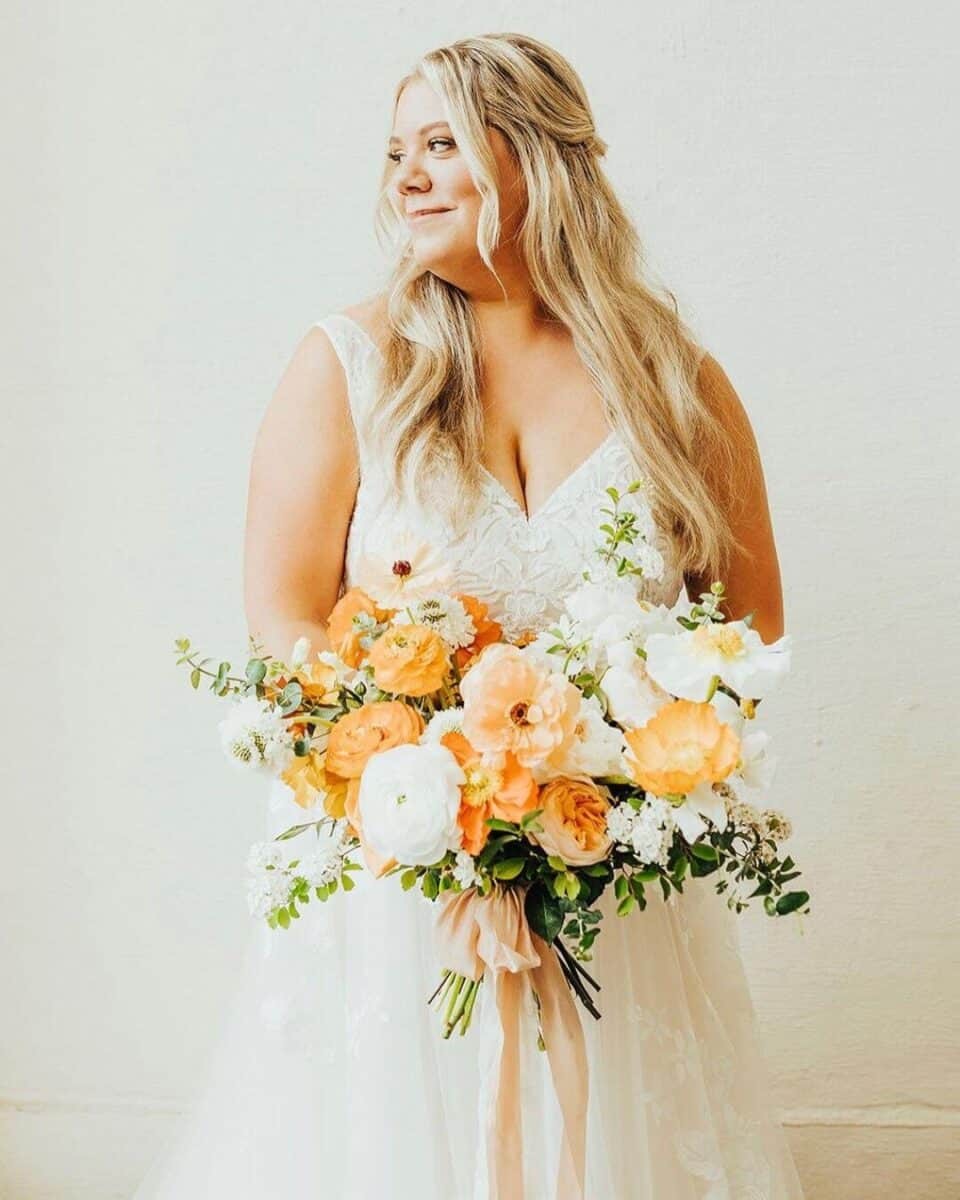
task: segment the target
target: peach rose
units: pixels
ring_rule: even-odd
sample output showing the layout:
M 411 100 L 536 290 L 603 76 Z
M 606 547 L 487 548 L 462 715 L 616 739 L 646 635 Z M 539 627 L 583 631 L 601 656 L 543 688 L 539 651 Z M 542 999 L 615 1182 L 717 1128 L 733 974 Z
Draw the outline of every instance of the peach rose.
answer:
M 391 626 L 373 643 L 366 660 L 372 668 L 375 683 L 383 691 L 418 697 L 434 692 L 441 686 L 451 669 L 448 649 L 437 632 L 425 625 L 406 623 Z
M 663 707 L 641 727 L 624 732 L 627 745 L 624 757 L 630 776 L 645 789 L 659 796 L 689 793 L 701 783 L 721 781 L 736 767 L 740 753 L 740 739 L 730 726 L 720 721 L 713 703 L 679 699 Z
M 474 659 L 485 646 L 499 641 L 502 635 L 502 626 L 488 616 L 488 605 L 469 594 L 456 594 L 472 620 L 477 633 L 470 645 L 455 648 L 454 659 L 461 672 Z
M 461 803 L 457 821 L 463 831 L 462 848 L 473 855 L 479 854 L 486 843 L 491 829 L 485 823 L 490 816 L 518 823 L 522 815 L 537 806 L 538 788 L 529 769 L 522 767 L 512 755 L 508 755 L 503 769 L 496 769 L 485 765 L 480 755 L 461 732 L 451 731 L 439 739 L 454 755 L 467 777 L 461 789 Z
M 416 710 L 401 701 L 393 700 L 372 702 L 350 711 L 333 725 L 328 738 L 325 765 L 327 770 L 346 779 L 359 778 L 371 754 L 400 744 L 416 742 L 424 726 L 423 718 Z
M 497 643 L 486 647 L 461 682 L 464 710 L 462 726 L 465 737 L 493 764 L 500 766 L 507 752 L 512 752 L 522 766 L 531 767 L 574 740 L 581 699 L 580 691 L 560 673 L 548 671 L 511 644 Z
M 611 806 L 608 798 L 588 776 L 559 776 L 545 784 L 540 790 L 537 806 L 544 809 L 537 822 L 543 827 L 541 832 L 528 835 L 549 855 L 557 855 L 570 866 L 582 866 L 595 863 L 608 856 L 613 840 L 607 830 L 606 815 Z
M 375 877 L 380 877 L 398 863 L 395 857 L 384 859 L 368 846 L 364 838 L 359 810 L 360 778 L 352 778 L 348 781 L 346 790 L 345 815 L 351 828 L 360 841 L 361 852 L 367 867 Z
M 360 634 L 353 624 L 353 617 L 363 612 L 378 622 L 387 621 L 394 611 L 380 606 L 362 589 L 355 587 L 347 590 L 334 606 L 327 619 L 327 633 L 333 650 L 349 667 L 357 669 L 366 653 L 360 643 Z

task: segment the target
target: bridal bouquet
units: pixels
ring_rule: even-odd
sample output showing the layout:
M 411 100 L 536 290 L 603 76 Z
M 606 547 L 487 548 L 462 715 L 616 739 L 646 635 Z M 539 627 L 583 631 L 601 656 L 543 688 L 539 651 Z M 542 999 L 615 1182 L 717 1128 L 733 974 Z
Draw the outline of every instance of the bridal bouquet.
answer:
M 538 1006 L 556 970 L 591 1014 L 600 1017 L 589 989 L 599 988 L 585 967 L 602 923 L 597 901 L 612 887 L 620 916 L 646 908 L 649 888 L 682 893 L 686 877 L 716 875 L 715 888 L 738 913 L 756 896 L 771 917 L 807 910 L 808 893 L 787 888 L 799 873 L 780 845 L 792 832 L 788 818 L 760 802 L 775 769 L 767 733 L 757 726 L 757 709 L 789 670 L 789 636 L 767 645 L 745 620 L 724 620 L 722 583 L 669 609 L 639 599 L 632 576 L 656 573 L 658 556 L 634 494 L 643 484 L 637 480 L 624 492 L 607 488 L 597 544 L 598 563 L 566 597 L 554 626 L 509 642 L 478 598 L 445 588 L 449 576 L 431 547 L 411 541 L 382 562 L 367 562 L 362 582 L 341 596 L 327 622 L 331 650 L 313 653 L 302 638 L 286 663 L 252 649 L 242 678 L 231 676 L 229 663 L 198 660 L 187 638 L 176 641 L 178 661 L 189 665 L 194 688 L 204 679 L 232 705 L 220 728 L 224 751 L 236 767 L 281 777 L 310 819 L 251 849 L 250 913 L 285 929 L 300 916 L 299 906 L 354 887 L 353 873 L 365 867 L 376 876 L 399 875 L 401 887 L 443 901 L 436 927 L 443 977 L 431 1000 L 442 1006 L 445 1036 L 467 1029 L 486 966 L 499 976 L 531 970 Z M 295 836 L 302 851 L 286 850 Z

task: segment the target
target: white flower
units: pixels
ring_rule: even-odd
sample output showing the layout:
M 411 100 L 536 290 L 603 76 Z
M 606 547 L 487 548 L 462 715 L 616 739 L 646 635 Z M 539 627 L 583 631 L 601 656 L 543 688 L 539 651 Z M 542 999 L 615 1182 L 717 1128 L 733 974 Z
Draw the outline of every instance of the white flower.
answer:
M 755 791 L 765 791 L 771 786 L 776 770 L 777 758 L 768 752 L 770 738 L 768 733 L 761 729 L 752 729 L 741 736 L 740 760 L 736 774 L 746 787 Z
M 566 668 L 566 677 L 573 678 L 583 670 L 598 670 L 596 653 L 582 625 L 565 614 L 561 614 L 549 627 L 540 631 L 535 639 L 522 648 L 523 655 L 532 659 L 549 672 L 560 672 L 567 657 L 567 651 L 550 653 L 549 646 L 560 645 L 579 648 L 572 654 Z M 559 631 L 559 638 L 551 630 Z
M 250 878 L 247 885 L 247 896 L 248 908 L 251 916 L 263 918 L 268 916 L 276 909 L 285 905 L 289 899 L 293 881 L 283 869 L 263 872 Z
M 458 849 L 463 838 L 457 820 L 460 803 L 460 786 L 467 778 L 453 754 L 444 745 L 432 744 L 404 744 L 373 754 L 361 775 L 358 804 L 365 840 L 372 850 L 383 858 L 394 857 L 406 864 L 430 866 L 441 859 L 448 849 Z
M 366 552 L 358 561 L 355 573 L 357 584 L 383 607 L 399 608 L 410 602 L 436 591 L 448 591 L 453 581 L 452 571 L 447 561 L 436 548 L 409 529 L 397 531 L 388 527 L 381 536 L 375 528 L 367 544 Z
M 441 592 L 435 592 L 415 600 L 396 613 L 393 619 L 394 624 L 416 623 L 432 628 L 450 646 L 455 648 L 469 645 L 476 637 L 477 631 L 473 619 L 460 599 Z
M 619 804 L 607 813 L 607 830 L 616 842 L 635 853 L 642 863 L 665 866 L 673 843 L 675 827 L 672 805 L 656 796 L 649 796 L 637 812 L 628 804 Z
M 305 636 L 301 636 L 295 643 L 288 664 L 291 668 L 295 670 L 304 665 L 310 654 L 311 648 L 311 640 Z
M 532 771 L 535 781 L 541 784 L 559 775 L 586 775 L 598 777 L 621 773 L 621 757 L 626 744 L 623 732 L 605 721 L 601 702 L 594 696 L 582 698 L 575 730 L 575 738 L 555 756 L 533 766 Z
M 418 740 L 421 744 L 428 743 L 439 743 L 441 738 L 446 734 L 452 732 L 462 733 L 463 714 L 464 710 L 462 706 L 436 710 L 428 721 Z
M 359 672 L 355 668 L 351 668 L 341 657 L 331 650 L 318 651 L 316 656 L 319 661 L 333 668 L 339 682 L 351 688 Z
M 629 729 L 642 727 L 666 704 L 672 702 L 673 697 L 665 691 L 649 676 L 643 659 L 636 655 L 628 643 L 620 643 L 613 651 L 614 662 L 603 674 L 600 685 L 607 699 L 610 716 L 623 728 Z
M 263 870 L 268 866 L 277 867 L 285 862 L 286 858 L 282 844 L 276 841 L 256 842 L 249 849 L 247 861 L 247 869 L 252 872 Z
M 272 774 L 281 774 L 294 758 L 293 744 L 279 710 L 274 704 L 252 694 L 234 701 L 227 715 L 219 724 L 222 747 L 230 762 L 238 769 L 260 771 Z
M 583 626 L 588 632 L 593 633 L 613 618 L 622 618 L 630 628 L 639 621 L 642 612 L 634 586 L 627 577 L 614 576 L 602 581 L 592 581 L 581 584 L 564 598 L 564 606 L 568 614 Z
M 456 855 L 456 860 L 452 875 L 464 889 L 471 887 L 478 881 L 479 877 L 476 871 L 474 858 L 467 851 L 459 850 Z
M 704 818 L 708 818 L 720 831 L 724 830 L 728 822 L 728 816 L 723 794 L 715 790 L 711 782 L 706 781 L 699 784 L 687 795 L 682 803 L 673 807 L 673 819 L 688 843 L 692 844 L 708 830 Z
M 789 634 L 768 645 L 742 620 L 706 624 L 671 635 L 652 635 L 646 641 L 647 671 L 661 686 L 679 698 L 702 702 L 706 697 L 712 679 L 716 675 L 741 698 L 762 699 L 776 688 L 790 667 L 791 639 Z

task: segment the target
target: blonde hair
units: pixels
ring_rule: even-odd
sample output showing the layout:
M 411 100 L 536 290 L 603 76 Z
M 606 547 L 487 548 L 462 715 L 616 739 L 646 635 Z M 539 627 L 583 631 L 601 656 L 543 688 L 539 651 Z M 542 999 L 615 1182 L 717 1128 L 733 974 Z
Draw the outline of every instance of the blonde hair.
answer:
M 527 208 L 517 243 L 544 315 L 565 325 L 599 393 L 609 426 L 625 441 L 641 468 L 657 521 L 674 541 L 680 570 L 721 578 L 736 538 L 710 481 L 732 476 L 737 454 L 723 425 L 697 392 L 698 368 L 705 354 L 679 315 L 673 294 L 645 279 L 642 245 L 599 163 L 607 147 L 597 133 L 583 83 L 569 63 L 552 48 L 523 34 L 507 33 L 465 38 L 427 53 L 395 88 L 394 107 L 407 83 L 420 77 L 443 99 L 446 118 L 481 196 L 477 241 L 480 256 L 491 271 L 500 228 L 495 162 L 485 129 L 491 125 L 505 137 L 526 186 Z M 392 487 L 416 504 L 435 506 L 442 493 L 454 524 L 470 518 L 484 483 L 480 340 L 468 296 L 416 262 L 387 163 L 376 210 L 376 229 L 396 255 L 387 280 L 387 331 L 375 394 L 362 432 L 381 462 L 391 462 Z M 428 492 L 429 484 L 451 472 L 457 485 Z

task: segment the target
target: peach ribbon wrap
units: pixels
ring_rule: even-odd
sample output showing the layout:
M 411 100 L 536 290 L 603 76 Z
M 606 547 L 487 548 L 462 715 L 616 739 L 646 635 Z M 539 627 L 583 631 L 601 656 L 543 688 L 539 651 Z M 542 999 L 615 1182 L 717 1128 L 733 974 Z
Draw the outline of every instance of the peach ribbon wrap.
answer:
M 520 1095 L 520 1033 L 524 988 L 531 987 L 539 999 L 541 1028 L 564 1127 L 557 1181 L 556 1200 L 583 1200 L 585 1184 L 586 1131 L 589 1074 L 584 1033 L 573 997 L 553 948 L 530 928 L 524 908 L 525 888 L 497 887 L 486 897 L 474 887 L 446 895 L 435 925 L 435 942 L 441 966 L 472 979 L 481 979 L 486 968 L 493 974 L 502 1041 L 492 1101 L 487 1119 L 487 1153 L 490 1200 L 523 1200 L 523 1143 Z

